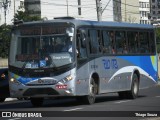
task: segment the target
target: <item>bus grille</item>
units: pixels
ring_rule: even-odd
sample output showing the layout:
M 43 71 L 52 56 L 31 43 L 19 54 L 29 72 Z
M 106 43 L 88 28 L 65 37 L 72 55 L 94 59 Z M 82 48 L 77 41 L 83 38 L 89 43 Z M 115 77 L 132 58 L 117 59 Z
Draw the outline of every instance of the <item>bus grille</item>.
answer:
M 53 84 L 26 84 L 26 86 L 42 86 L 51 85 L 55 85 Z
M 30 77 L 50 77 L 50 73 L 29 73 L 27 77 L 29 76 Z
M 46 94 L 47 95 L 59 95 L 59 93 L 53 89 L 51 88 L 29 88 L 29 89 L 25 91 L 23 95 L 25 96 L 29 96 L 40 95 Z

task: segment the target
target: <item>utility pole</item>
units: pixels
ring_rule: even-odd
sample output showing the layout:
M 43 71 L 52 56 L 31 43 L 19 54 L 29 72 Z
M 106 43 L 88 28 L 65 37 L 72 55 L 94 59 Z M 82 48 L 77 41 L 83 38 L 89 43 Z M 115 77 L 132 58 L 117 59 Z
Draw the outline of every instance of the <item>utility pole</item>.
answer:
M 15 0 L 14 1 L 14 21 L 15 19 Z
M 127 13 L 126 10 L 127 12 L 126 7 L 126 0 L 125 1 L 125 22 L 127 22 Z
M 96 0 L 96 4 L 97 14 L 97 19 L 98 21 L 102 21 L 102 10 L 101 5 L 102 7 L 101 2 L 101 0 Z
M 67 6 L 67 16 L 69 16 L 68 5 L 68 0 L 66 0 Z

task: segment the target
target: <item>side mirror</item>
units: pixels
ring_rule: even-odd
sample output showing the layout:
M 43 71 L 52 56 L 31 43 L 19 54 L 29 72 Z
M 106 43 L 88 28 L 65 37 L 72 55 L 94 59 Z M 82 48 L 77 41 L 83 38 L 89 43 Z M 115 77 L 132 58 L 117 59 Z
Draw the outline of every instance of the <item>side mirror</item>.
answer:
M 71 27 L 66 29 L 66 33 L 69 37 L 73 37 L 74 33 L 74 28 Z

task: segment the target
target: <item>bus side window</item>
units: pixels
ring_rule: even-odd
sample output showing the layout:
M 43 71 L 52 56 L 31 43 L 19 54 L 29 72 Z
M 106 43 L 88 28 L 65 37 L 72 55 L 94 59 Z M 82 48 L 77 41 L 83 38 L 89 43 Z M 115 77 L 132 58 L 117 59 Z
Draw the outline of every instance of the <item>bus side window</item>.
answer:
M 107 53 L 111 54 L 112 52 L 112 39 L 109 33 L 110 32 L 104 31 L 103 32 L 102 39 L 103 37 L 102 41 L 103 39 L 103 53 Z
M 133 31 L 129 31 L 128 33 L 127 31 L 127 35 L 128 43 L 129 53 L 137 53 L 138 51 L 138 33 Z
M 89 30 L 89 42 L 90 52 L 91 54 L 95 54 L 99 53 L 99 46 L 98 35 L 97 30 Z
M 125 53 L 123 54 L 128 53 L 127 48 L 127 44 L 125 36 L 125 32 L 123 31 L 116 31 L 116 46 L 117 54 L 121 54 Z
M 150 32 L 150 40 L 149 38 L 150 42 L 149 40 L 150 48 L 150 53 L 154 54 L 155 52 L 155 41 L 154 32 Z
M 139 35 L 139 39 L 140 43 L 139 47 L 140 49 L 140 53 L 149 53 L 149 40 L 148 39 L 149 37 L 147 32 L 140 32 Z
M 103 48 L 102 39 L 102 35 L 101 30 L 96 31 L 98 32 L 98 37 L 97 35 L 98 42 L 99 44 L 98 43 L 99 47 L 99 52 L 103 52 Z
M 87 56 L 87 52 L 86 49 L 87 51 L 86 46 L 86 34 L 85 30 L 77 30 L 77 50 L 78 58 L 86 58 Z

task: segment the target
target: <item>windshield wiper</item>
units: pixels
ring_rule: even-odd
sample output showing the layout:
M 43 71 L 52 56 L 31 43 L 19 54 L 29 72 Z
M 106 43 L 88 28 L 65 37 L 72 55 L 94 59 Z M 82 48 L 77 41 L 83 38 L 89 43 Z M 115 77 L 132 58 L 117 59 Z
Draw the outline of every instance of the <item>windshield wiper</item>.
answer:
M 48 58 L 51 62 L 51 64 L 53 68 L 53 69 L 57 70 L 57 66 L 56 65 L 52 60 L 51 56 L 48 57 Z
M 26 65 L 29 60 L 30 56 L 28 54 L 28 56 L 22 67 L 22 71 L 24 71 Z

